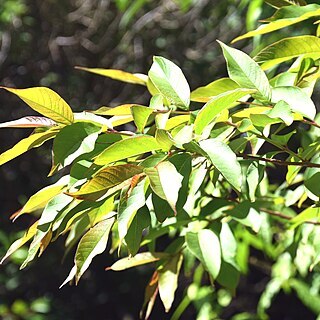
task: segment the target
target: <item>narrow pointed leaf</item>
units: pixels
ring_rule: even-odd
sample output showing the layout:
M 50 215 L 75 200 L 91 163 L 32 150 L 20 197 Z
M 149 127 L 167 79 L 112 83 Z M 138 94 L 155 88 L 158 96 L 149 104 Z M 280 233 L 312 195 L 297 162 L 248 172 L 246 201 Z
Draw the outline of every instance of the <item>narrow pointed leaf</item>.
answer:
M 22 238 L 19 239 L 12 243 L 5 255 L 1 260 L 0 263 L 1 264 L 12 254 L 16 251 L 32 238 L 36 233 L 37 231 L 38 221 L 37 221 L 26 231 Z
M 172 163 L 168 161 L 161 162 L 153 168 L 145 168 L 145 172 L 149 178 L 151 187 L 154 192 L 161 198 L 167 201 L 172 209 L 176 214 L 176 204 L 178 199 L 179 191 L 182 185 L 183 176 L 180 174 Z
M 161 259 L 165 259 L 170 257 L 167 253 L 159 252 L 160 253 L 154 252 L 155 253 L 147 252 L 142 252 L 144 253 L 139 253 L 135 255 L 135 256 L 131 258 L 129 257 L 123 258 L 117 261 L 110 267 L 106 268 L 106 270 L 121 271 L 130 268 L 150 263 L 155 262 Z
M 10 128 L 8 127 L 17 128 L 26 128 L 47 127 L 51 127 L 57 125 L 57 123 L 49 118 L 36 116 L 28 116 L 19 119 L 3 123 L 0 123 L 0 128 Z
M 214 139 L 207 139 L 209 140 L 204 140 L 199 143 L 201 148 L 205 151 L 212 163 L 216 168 L 225 178 L 236 190 L 240 191 L 241 187 L 241 179 L 242 175 L 241 171 L 241 167 L 237 159 L 235 154 L 228 145 L 221 141 Z
M 237 83 L 243 88 L 253 89 L 257 90 L 257 95 L 269 101 L 271 96 L 271 91 L 268 79 L 266 75 L 257 63 L 249 56 L 245 53 L 239 50 L 230 47 L 219 41 L 218 41 L 222 48 L 224 56 L 227 62 L 228 72 L 230 78 Z
M 233 43 L 240 40 L 268 33 L 290 26 L 298 23 L 313 17 L 320 16 L 320 5 L 316 4 L 311 4 L 304 6 L 286 6 L 279 9 L 275 14 L 275 15 L 267 20 L 269 23 L 261 25 L 260 27 L 243 35 L 236 38 L 232 41 Z
M 159 294 L 165 308 L 166 312 L 170 311 L 172 304 L 174 300 L 175 292 L 178 286 L 178 278 L 182 263 L 183 255 L 179 254 L 170 259 L 167 264 L 165 264 L 163 268 L 159 270 Z
M 217 235 L 212 231 L 208 229 L 203 229 L 196 233 L 188 232 L 186 235 L 186 241 L 188 249 L 199 259 L 204 266 L 214 279 L 218 276 L 220 270 L 221 262 L 221 252 L 219 239 Z
M 206 126 L 211 123 L 218 114 L 224 110 L 229 108 L 233 106 L 236 101 L 245 96 L 255 92 L 255 90 L 238 88 L 234 90 L 225 92 L 218 95 L 214 97 L 205 104 L 199 112 L 194 123 L 194 130 L 196 134 L 200 135 L 203 131 Z
M 191 92 L 191 101 L 202 102 L 206 103 L 207 102 L 214 97 L 228 91 L 234 90 L 239 88 L 239 85 L 234 81 L 229 78 L 222 78 L 212 82 L 205 86 L 201 87 L 200 87 Z
M 104 252 L 107 246 L 110 231 L 115 221 L 114 217 L 109 219 L 104 220 L 99 223 L 92 228 L 83 236 L 78 245 L 75 257 L 76 274 L 75 277 L 77 283 L 83 274 L 88 268 L 91 263 L 93 258 L 98 255 Z
M 7 162 L 17 157 L 31 149 L 34 148 L 41 146 L 45 141 L 52 139 L 55 135 L 56 137 L 57 131 L 53 129 L 43 132 L 39 133 L 35 133 L 26 138 L 21 140 L 14 146 L 10 149 L 1 154 L 0 155 L 0 165 L 2 165 Z
M 140 174 L 144 171 L 142 167 L 131 164 L 120 165 L 107 167 L 98 172 L 95 176 L 81 187 L 79 191 L 71 194 L 73 196 L 82 198 L 82 196 L 97 193 L 102 191 L 106 191 L 111 188 L 116 186 L 129 179 L 136 175 Z
M 254 58 L 254 60 L 261 64 L 263 69 L 267 69 L 272 67 L 277 64 L 281 63 L 301 55 L 311 54 L 314 58 L 316 54 L 320 59 L 320 38 L 313 36 L 298 36 L 296 37 L 286 38 L 272 44 L 268 46 L 259 52 Z
M 114 69 L 93 68 L 80 67 L 76 67 L 76 69 L 77 69 L 100 75 L 106 77 L 128 83 L 144 85 L 146 85 L 147 80 L 147 76 L 143 74 L 139 74 L 139 73 L 134 74 L 120 70 Z
M 70 107 L 57 93 L 50 89 L 45 87 L 38 87 L 23 89 L 17 89 L 2 87 L 4 89 L 16 95 L 20 98 L 33 109 L 46 117 L 50 118 L 58 123 L 67 124 L 71 124 L 74 120 L 72 111 Z
M 161 147 L 158 143 L 154 137 L 145 135 L 143 136 L 137 136 L 123 140 L 117 142 L 112 145 L 104 150 L 95 160 L 95 164 L 100 165 L 104 165 L 120 160 L 139 155 L 144 153 L 161 149 Z
M 179 67 L 169 60 L 158 56 L 153 57 L 153 63 L 150 70 L 148 74 L 151 81 L 158 91 L 173 104 L 178 106 L 183 109 L 188 109 L 190 102 L 190 89 L 188 83 Z
M 303 6 L 308 4 L 303 0 L 265 0 L 265 2 L 272 6 L 276 8 L 280 8 L 284 6 L 297 5 Z

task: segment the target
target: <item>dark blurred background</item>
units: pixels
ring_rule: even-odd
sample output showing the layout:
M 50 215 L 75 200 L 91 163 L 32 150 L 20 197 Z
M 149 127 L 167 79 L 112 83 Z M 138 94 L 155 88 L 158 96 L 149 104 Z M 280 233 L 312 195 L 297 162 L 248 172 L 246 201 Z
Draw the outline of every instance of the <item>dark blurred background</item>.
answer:
M 247 30 L 255 28 L 259 17 L 268 17 L 274 11 L 260 0 L 165 0 L 159 1 L 135 0 L 0 0 L 0 85 L 21 88 L 35 86 L 48 86 L 57 92 L 77 111 L 132 102 L 144 104 L 148 103 L 149 95 L 143 87 L 119 83 L 109 79 L 75 70 L 75 66 L 114 68 L 134 72 L 146 73 L 151 64 L 153 55 L 162 55 L 174 61 L 183 69 L 192 89 L 206 84 L 226 74 L 226 68 L 216 38 L 228 44 L 233 38 Z M 67 257 L 62 266 L 63 242 L 59 241 L 39 260 L 20 273 L 19 266 L 27 249 L 18 251 L 10 262 L 0 267 L 0 318 L 5 320 L 28 319 L 36 320 L 47 319 L 137 319 L 140 306 L 143 302 L 144 288 L 151 274 L 150 268 L 142 268 L 121 273 L 104 272 L 104 267 L 112 263 L 112 258 L 105 254 L 96 258 L 78 286 L 58 289 L 72 265 L 72 257 Z M 20 235 L 19 231 L 30 224 L 30 217 L 23 217 L 13 224 L 9 220 L 10 215 L 20 208 L 29 196 L 50 182 L 47 176 L 51 163 L 49 144 L 38 150 L 33 150 L 0 167 L 0 255 L 2 256 L 12 241 Z M 222 319 L 230 319 L 232 315 L 245 311 L 254 313 L 259 296 L 270 276 L 253 265 L 248 277 L 242 280 L 236 299 L 222 315 Z M 279 295 L 275 304 L 272 319 L 308 319 L 314 319 L 294 296 Z M 0 123 L 35 113 L 21 101 L 7 92 L 0 91 Z M 1 129 L 0 152 L 5 151 L 32 131 L 22 129 Z M 168 319 L 158 301 L 151 319 Z M 248 52 L 252 50 L 252 40 L 235 44 Z M 196 319 L 195 312 L 191 306 L 181 319 Z M 289 302 L 294 308 L 283 316 L 281 304 Z M 184 286 L 178 292 L 176 306 L 181 299 Z M 275 35 L 263 38 L 266 42 L 274 40 Z M 260 40 L 255 40 L 255 47 L 259 48 Z M 302 32 L 289 29 L 288 33 Z M 189 281 L 181 278 L 182 283 Z

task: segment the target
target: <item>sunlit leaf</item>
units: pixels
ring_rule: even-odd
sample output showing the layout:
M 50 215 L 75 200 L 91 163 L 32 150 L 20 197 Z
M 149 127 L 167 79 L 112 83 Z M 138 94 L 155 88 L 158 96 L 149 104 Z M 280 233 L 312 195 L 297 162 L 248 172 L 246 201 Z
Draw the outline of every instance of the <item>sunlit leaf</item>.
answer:
M 137 127 L 138 131 L 143 133 L 145 127 L 147 123 L 149 117 L 153 112 L 154 111 L 150 108 L 142 106 L 133 106 L 131 107 L 131 111 L 133 118 L 134 122 Z
M 218 276 L 220 270 L 221 262 L 221 252 L 219 239 L 216 234 L 212 231 L 208 229 L 203 229 L 196 233 L 188 232 L 186 235 L 186 241 L 188 249 L 200 260 L 203 265 L 209 272 L 214 279 Z
M 215 139 L 207 139 L 209 140 L 204 140 L 199 143 L 201 148 L 206 152 L 210 159 L 212 163 L 217 169 L 225 178 L 236 190 L 240 191 L 241 187 L 241 176 L 242 178 L 241 170 L 241 166 L 237 160 L 236 156 L 229 146 L 223 142 Z
M 276 8 L 280 8 L 284 6 L 296 5 L 300 5 L 303 6 L 308 4 L 303 0 L 265 0 L 265 2 Z
M 135 255 L 135 256 L 131 258 L 129 257 L 123 258 L 115 262 L 111 267 L 107 267 L 106 270 L 121 271 L 130 268 L 150 263 L 155 262 L 161 259 L 166 259 L 170 257 L 170 255 L 166 253 L 160 252 L 153 252 L 155 253 L 147 252 L 142 252 L 144 253 L 139 253 Z
M 58 123 L 67 124 L 71 124 L 74 120 L 73 114 L 71 109 L 69 106 L 57 93 L 50 89 L 45 87 L 38 87 L 23 89 L 17 89 L 2 87 L 4 89 L 18 96 L 27 104 L 33 109 L 46 117 L 50 118 Z
M 237 49 L 232 48 L 219 41 L 218 41 L 221 46 L 223 50 L 223 53 L 227 63 L 229 77 L 243 88 L 245 88 L 257 90 L 257 95 L 263 98 L 263 99 L 270 100 L 271 95 L 271 91 L 268 79 L 266 75 L 257 63 L 250 57 L 245 53 Z
M 168 161 L 161 162 L 153 168 L 145 168 L 144 171 L 150 179 L 150 184 L 153 191 L 161 198 L 167 201 L 174 212 L 176 213 L 176 204 L 178 199 L 179 191 L 182 185 L 183 178 L 172 163 Z M 170 177 L 170 179 L 167 178 Z
M 190 89 L 188 83 L 179 67 L 169 60 L 162 57 L 155 56 L 153 59 L 153 63 L 150 70 L 148 74 L 150 79 L 159 92 L 166 98 L 170 100 L 171 103 L 180 107 L 183 109 L 188 109 L 190 102 Z
M 147 80 L 147 76 L 143 74 L 139 74 L 139 73 L 134 74 L 120 70 L 114 69 L 91 68 L 81 67 L 76 67 L 76 69 L 77 69 L 100 75 L 106 77 L 124 82 L 135 84 L 146 85 Z
M 234 90 L 239 88 L 239 85 L 234 81 L 229 78 L 222 78 L 212 82 L 205 86 L 201 87 L 198 88 L 191 92 L 191 101 L 202 102 L 207 102 L 214 97 L 228 91 Z
M 20 119 L 2 123 L 0 123 L 0 128 L 11 128 L 9 127 L 16 128 L 26 128 L 47 127 L 51 127 L 56 125 L 58 124 L 54 121 L 50 119 L 45 117 L 32 116 L 29 116 L 21 118 Z
M 274 16 L 265 21 L 270 22 L 262 25 L 258 28 L 234 39 L 233 42 L 235 42 L 247 38 L 268 33 L 284 28 L 288 26 L 293 25 L 313 17 L 320 16 L 320 5 L 316 4 L 311 4 L 304 6 L 286 6 L 281 8 L 276 12 Z
M 255 90 L 245 89 L 240 88 L 222 93 L 216 96 L 207 102 L 198 113 L 194 123 L 194 127 L 195 133 L 200 135 L 206 126 L 212 122 L 217 115 L 224 110 L 229 108 L 233 106 L 236 101 L 245 96 L 255 92 Z
M 21 140 L 14 146 L 10 149 L 1 154 L 0 155 L 0 165 L 2 165 L 7 162 L 17 157 L 31 149 L 34 148 L 41 146 L 43 143 L 55 137 L 57 133 L 56 129 L 52 129 L 47 131 L 39 133 L 35 133 L 26 138 L 25 138 Z
M 286 61 L 301 55 L 311 54 L 313 58 L 316 53 L 320 59 L 320 38 L 313 36 L 298 36 L 296 37 L 286 38 L 272 44 L 266 47 L 257 54 L 254 58 L 255 61 L 262 64 L 262 68 L 266 69 L 270 68 L 275 65 Z
M 100 165 L 104 165 L 120 160 L 139 155 L 144 153 L 161 149 L 161 147 L 153 136 L 142 135 L 140 136 L 136 136 L 123 140 L 117 142 L 105 149 L 95 160 L 95 164 Z

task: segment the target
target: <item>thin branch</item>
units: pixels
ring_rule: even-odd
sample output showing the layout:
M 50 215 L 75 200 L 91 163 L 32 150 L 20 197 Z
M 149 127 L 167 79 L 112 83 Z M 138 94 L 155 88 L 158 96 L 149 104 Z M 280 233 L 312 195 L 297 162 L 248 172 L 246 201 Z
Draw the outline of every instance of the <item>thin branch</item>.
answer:
M 303 119 L 302 122 L 315 127 L 320 128 L 320 125 L 314 121 L 310 121 L 310 120 Z
M 308 162 L 297 162 L 283 161 L 278 159 L 268 158 L 257 156 L 244 154 L 238 153 L 237 156 L 242 158 L 245 159 L 250 159 L 260 161 L 262 161 L 275 164 L 275 165 L 286 166 L 292 165 L 304 167 L 320 168 L 320 164 Z
M 275 216 L 289 221 L 293 219 L 293 217 L 285 215 L 280 212 L 264 208 L 260 208 L 261 211 L 273 216 Z M 318 222 L 307 220 L 308 221 L 304 221 L 304 223 L 316 225 L 320 225 L 320 222 Z

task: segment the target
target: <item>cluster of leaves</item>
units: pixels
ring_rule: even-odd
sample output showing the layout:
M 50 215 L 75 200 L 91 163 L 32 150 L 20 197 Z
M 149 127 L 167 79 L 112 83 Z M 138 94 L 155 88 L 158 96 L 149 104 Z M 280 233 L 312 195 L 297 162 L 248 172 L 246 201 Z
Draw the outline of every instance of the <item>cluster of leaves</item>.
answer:
M 311 34 L 283 39 L 264 48 L 253 58 L 241 51 L 220 43 L 226 62 L 229 77 L 220 79 L 191 92 L 188 83 L 179 67 L 165 58 L 156 56 L 148 74 L 132 74 L 121 70 L 79 68 L 84 70 L 129 83 L 146 86 L 151 96 L 149 105 L 125 104 L 113 108 L 102 107 L 95 111 L 74 113 L 69 106 L 56 92 L 44 87 L 22 89 L 2 88 L 16 95 L 42 116 L 32 116 L 4 123 L 0 127 L 34 127 L 34 133 L 0 155 L 0 165 L 53 138 L 53 163 L 49 176 L 62 172 L 58 181 L 40 190 L 29 199 L 20 211 L 12 215 L 15 219 L 24 214 L 32 214 L 37 219 L 22 237 L 12 244 L 2 261 L 31 240 L 23 268 L 60 236 L 66 235 L 66 254 L 76 246 L 73 268 L 63 285 L 74 279 L 77 284 L 95 256 L 104 252 L 111 237 L 111 253 L 117 251 L 122 257 L 107 269 L 118 271 L 149 263 L 155 263 L 155 270 L 146 290 L 142 316 L 148 319 L 158 293 L 166 310 L 170 311 L 178 284 L 178 279 L 182 266 L 185 275 L 194 279 L 172 318 L 177 320 L 188 305 L 193 302 L 201 315 L 207 319 L 215 317 L 217 310 L 208 301 L 216 288 L 222 306 L 230 303 L 228 294 L 234 294 L 241 274 L 247 272 L 251 247 L 262 251 L 275 262 L 272 268 L 272 278 L 260 300 L 258 308 L 259 317 L 263 319 L 274 295 L 282 289 L 296 291 L 301 300 L 316 313 L 320 313 L 319 304 L 320 277 L 316 270 L 320 259 L 319 215 L 320 139 L 320 127 L 314 103 L 310 98 L 319 75 L 320 38 Z M 268 33 L 320 15 L 320 5 L 288 0 L 276 1 L 265 1 L 278 9 L 260 28 L 235 39 L 239 40 Z M 170 245 L 164 250 L 157 249 L 159 238 L 170 238 Z M 285 179 L 272 179 L 272 175 L 280 168 L 286 169 Z M 304 280 L 310 270 L 314 270 L 311 290 Z M 212 285 L 202 286 L 205 270 Z M 130 124 L 135 129 L 128 131 L 115 128 Z M 281 63 L 280 73 L 274 72 Z

